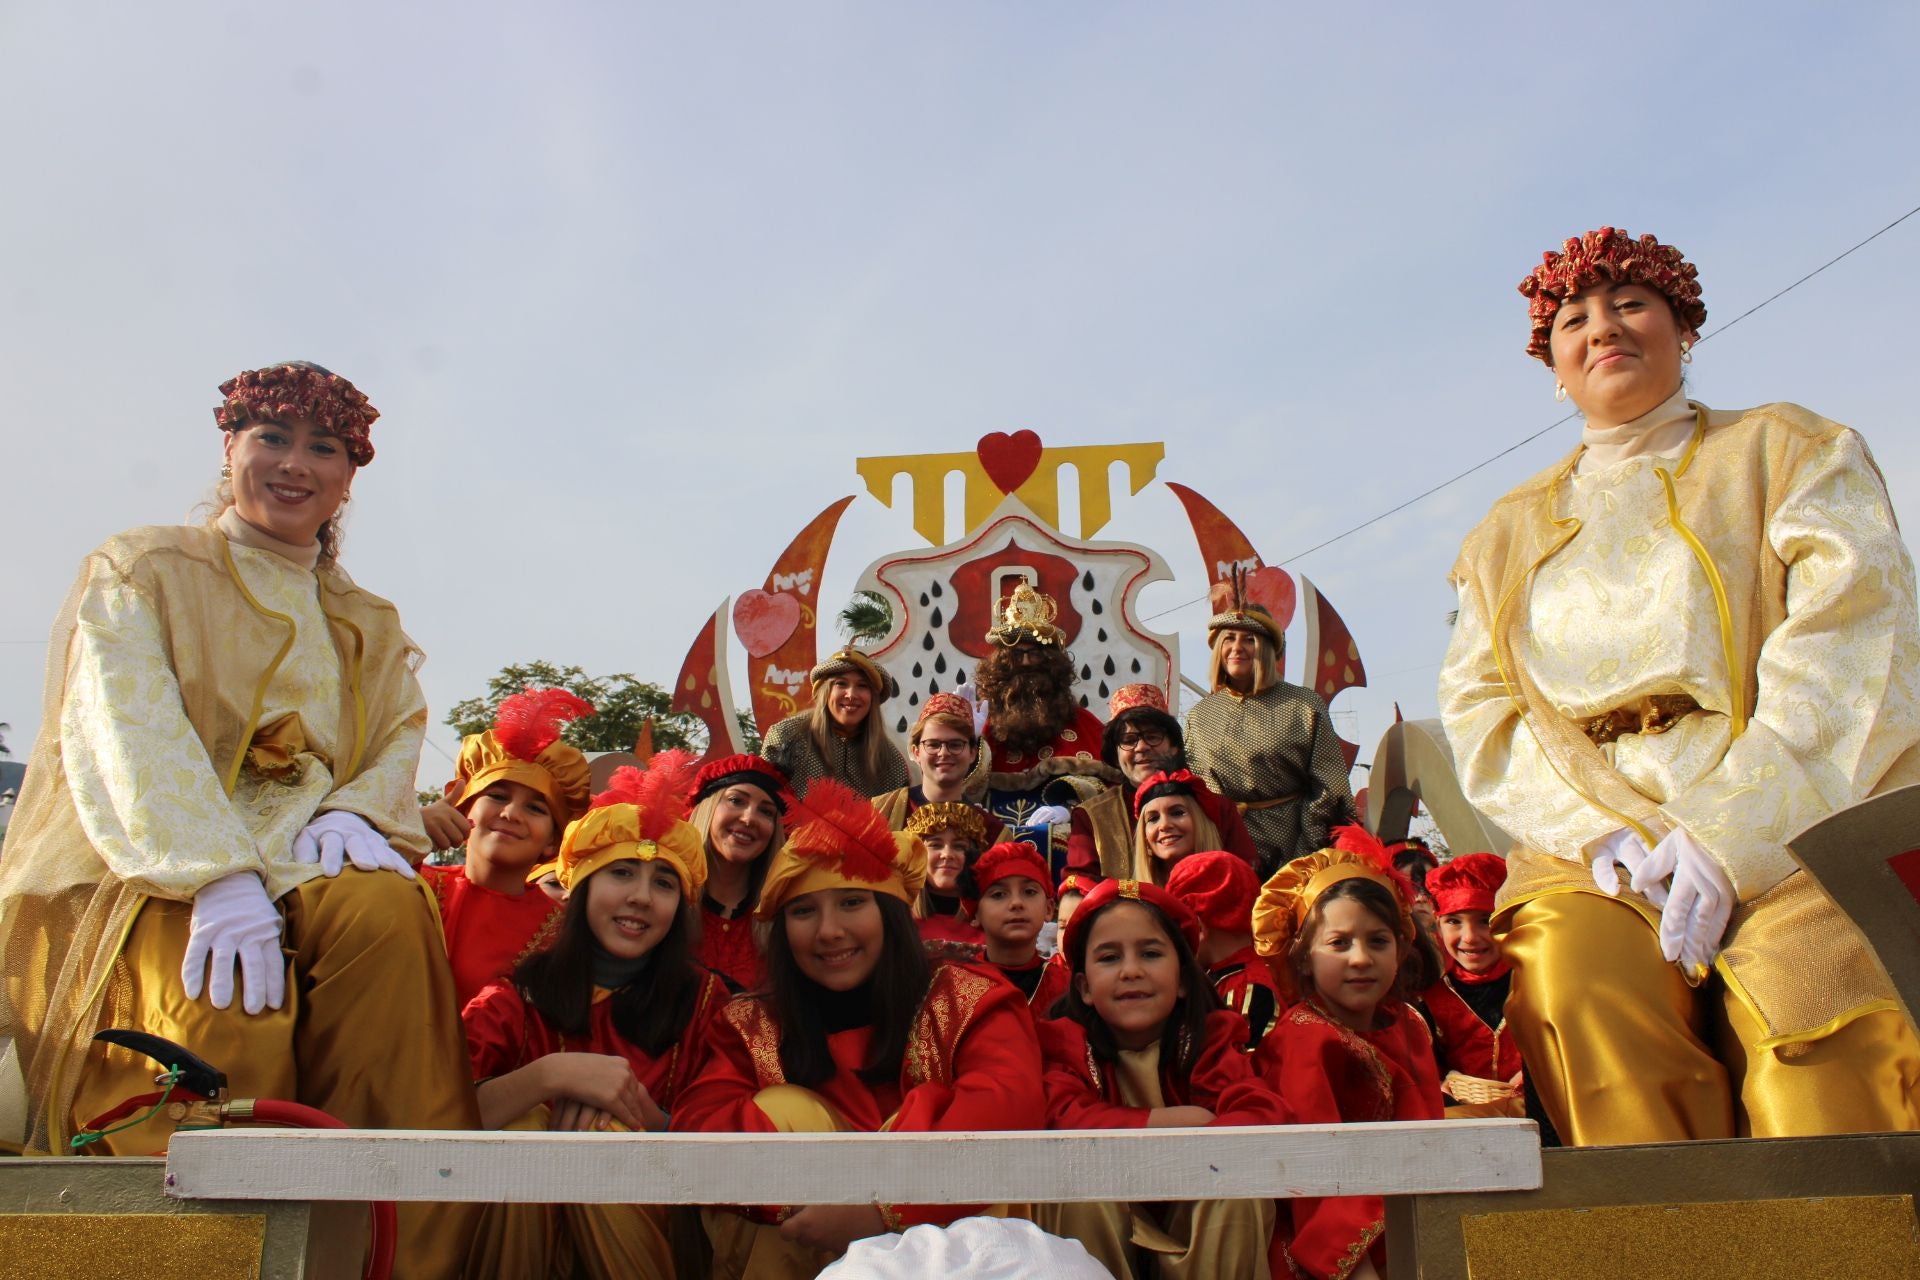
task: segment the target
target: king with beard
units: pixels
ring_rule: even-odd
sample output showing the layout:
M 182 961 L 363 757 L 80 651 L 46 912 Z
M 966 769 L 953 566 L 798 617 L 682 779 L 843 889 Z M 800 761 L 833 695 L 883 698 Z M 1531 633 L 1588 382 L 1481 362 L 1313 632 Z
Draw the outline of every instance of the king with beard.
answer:
M 1123 779 L 1119 771 L 1100 759 L 1103 723 L 1079 703 L 1074 694 L 1075 675 L 1064 632 L 1055 623 L 1057 603 L 1023 580 L 1002 603 L 1000 619 L 987 635 L 991 651 L 976 669 L 976 689 L 989 708 L 986 736 L 993 764 L 987 797 L 987 809 L 1017 831 L 1003 838 L 1027 840 L 1043 850 L 1057 879 L 1064 866 L 1069 809 Z

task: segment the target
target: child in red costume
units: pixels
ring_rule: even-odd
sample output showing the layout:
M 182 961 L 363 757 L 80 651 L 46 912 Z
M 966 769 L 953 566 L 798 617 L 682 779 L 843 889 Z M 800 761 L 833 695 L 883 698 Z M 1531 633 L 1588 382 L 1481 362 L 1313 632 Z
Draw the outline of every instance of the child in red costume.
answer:
M 1040 1128 L 1046 1116 L 1038 1046 L 1024 998 L 1015 987 L 966 966 L 930 961 L 911 913 L 925 874 L 925 850 L 917 836 L 893 832 L 865 797 L 833 779 L 821 779 L 793 804 L 794 822 L 786 843 L 770 868 L 755 912 L 770 925 L 765 990 L 733 998 L 713 1021 L 708 1064 L 674 1113 L 676 1132 L 936 1132 Z M 977 1208 L 879 1205 L 795 1206 L 750 1215 L 713 1208 L 702 1213 L 715 1251 L 714 1274 L 737 1276 L 812 1274 L 854 1240 L 919 1223 L 949 1223 Z
M 690 938 L 706 870 L 699 834 L 681 819 L 693 763 L 685 752 L 664 752 L 646 770 L 620 769 L 586 815 L 569 826 L 560 850 L 559 875 L 569 894 L 562 928 L 552 946 L 520 963 L 510 979 L 487 986 L 462 1012 L 483 1123 L 486 1128 L 662 1131 L 681 1092 L 700 1072 L 711 1017 L 727 997 L 721 981 L 691 958 Z M 673 1274 L 664 1208 L 649 1205 L 489 1205 L 471 1258 L 490 1275 L 572 1274 L 577 1268 L 594 1277 Z
M 566 722 L 593 712 L 593 707 L 564 689 L 530 689 L 502 700 L 492 730 L 464 737 L 455 778 L 446 785 L 444 798 L 422 810 L 422 820 L 436 847 L 466 846 L 463 865 L 419 868 L 435 893 L 459 1002 L 462 1007 L 489 984 L 507 977 L 517 963 L 551 942 L 563 914 L 559 905 L 530 884 L 530 872 L 553 858 L 567 824 L 586 811 L 591 788 L 590 768 L 582 752 L 559 738 Z
M 1438 969 L 1411 917 L 1413 890 L 1376 839 L 1357 826 L 1336 829 L 1336 848 L 1292 860 L 1265 884 L 1252 914 L 1256 946 L 1262 955 L 1275 958 L 1274 975 L 1286 995 L 1300 995 L 1255 1055 L 1265 1078 L 1279 1090 L 1297 1123 L 1321 1123 L 1440 1119 L 1442 1102 L 1430 1035 L 1422 1018 L 1404 1003 L 1427 968 Z M 1385 1270 L 1384 1205 L 1379 1196 L 1297 1198 L 1290 1201 L 1272 1250 L 1274 1272 L 1340 1280 L 1378 1280 Z
M 784 839 L 783 825 L 789 799 L 786 776 L 772 763 L 756 755 L 736 755 L 712 761 L 701 768 L 695 780 L 690 823 L 702 834 L 708 878 L 701 902 L 702 932 L 695 958 L 721 976 L 732 991 L 756 989 L 764 978 L 764 962 L 753 930 L 753 913 L 766 872 Z
M 1426 883 L 1434 901 L 1445 973 L 1421 995 L 1435 1027 L 1437 1055 L 1450 1118 L 1524 1115 L 1523 1066 L 1517 1043 L 1507 1034 L 1505 1012 L 1511 968 L 1490 925 L 1495 895 L 1506 877 L 1506 861 L 1492 853 L 1461 854 L 1426 875 Z
M 1047 1018 L 1068 987 L 1068 970 L 1058 953 L 1051 961 L 1039 955 L 1037 940 L 1040 929 L 1052 913 L 1052 896 L 1048 887 L 1048 871 L 1036 848 L 1025 843 L 1013 842 L 992 845 L 976 862 L 970 874 L 976 896 L 966 899 L 965 912 L 977 921 L 985 937 L 985 960 L 1022 992 L 1034 1017 Z
M 1255 1049 L 1273 1027 L 1280 1011 L 1279 989 L 1263 957 L 1256 952 L 1251 930 L 1251 913 L 1259 885 L 1251 866 L 1237 855 L 1222 850 L 1193 854 L 1177 863 L 1168 876 L 1167 889 L 1189 906 L 1205 927 L 1197 955 L 1223 1006 L 1242 1015 L 1249 1025 L 1248 1051 Z
M 1248 1033 L 1241 1015 L 1220 1008 L 1194 954 L 1202 926 L 1181 900 L 1151 883 L 1109 879 L 1090 892 L 1068 926 L 1064 948 L 1073 981 L 1061 1018 L 1040 1023 L 1051 1128 L 1122 1128 L 1283 1124 L 1289 1119 L 1283 1101 L 1257 1077 L 1243 1048 Z M 1271 1200 L 1181 1202 L 1169 1205 L 1091 1203 L 1036 1206 L 1036 1221 L 1057 1235 L 1076 1237 L 1115 1277 L 1265 1276 L 1275 1209 Z

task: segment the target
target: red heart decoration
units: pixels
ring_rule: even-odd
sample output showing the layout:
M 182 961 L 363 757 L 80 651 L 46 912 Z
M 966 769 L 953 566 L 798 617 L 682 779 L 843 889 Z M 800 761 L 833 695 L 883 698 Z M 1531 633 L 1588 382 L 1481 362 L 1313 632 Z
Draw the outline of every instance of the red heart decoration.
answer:
M 1011 434 L 996 432 L 983 436 L 977 443 L 976 452 L 988 477 L 1003 494 L 1012 494 L 1033 475 L 1040 461 L 1043 448 L 1040 438 L 1034 431 L 1024 429 Z
M 751 588 L 737 596 L 733 610 L 733 622 L 735 633 L 753 657 L 764 657 L 779 650 L 798 628 L 801 618 L 801 606 L 796 597 L 787 593 L 771 593 Z

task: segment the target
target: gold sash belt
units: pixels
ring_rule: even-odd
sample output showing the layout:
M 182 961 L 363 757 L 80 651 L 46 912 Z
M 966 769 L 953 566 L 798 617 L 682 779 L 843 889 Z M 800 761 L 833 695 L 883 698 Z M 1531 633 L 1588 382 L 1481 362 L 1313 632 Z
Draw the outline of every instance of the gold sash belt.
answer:
M 1241 813 L 1272 808 L 1285 804 L 1297 802 L 1302 798 L 1298 792 L 1279 797 L 1247 802 L 1236 802 L 1236 806 Z
M 1584 734 L 1597 746 L 1604 746 L 1627 734 L 1663 734 L 1685 716 L 1699 709 L 1697 702 L 1687 694 L 1661 694 L 1645 697 L 1630 705 L 1612 710 L 1586 720 L 1582 727 Z

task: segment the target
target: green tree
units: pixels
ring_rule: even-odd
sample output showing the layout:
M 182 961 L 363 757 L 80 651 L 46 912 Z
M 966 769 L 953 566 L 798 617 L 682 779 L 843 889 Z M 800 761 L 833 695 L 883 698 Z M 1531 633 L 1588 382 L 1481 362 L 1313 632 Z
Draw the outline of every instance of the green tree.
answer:
M 885 597 L 875 592 L 862 590 L 854 593 L 849 602 L 837 616 L 837 623 L 844 637 L 851 643 L 884 638 L 893 628 L 893 610 Z
M 11 753 L 5 742 L 5 734 L 11 731 L 11 727 L 9 723 L 0 722 L 0 757 L 9 756 Z
M 446 714 L 445 723 L 463 736 L 480 733 L 492 727 L 500 701 L 527 688 L 565 688 L 596 707 L 595 714 L 572 721 L 563 732 L 564 739 L 584 752 L 632 751 L 644 722 L 653 720 L 653 743 L 656 749 L 682 748 L 698 752 L 705 751 L 708 736 L 705 726 L 696 716 L 669 713 L 670 694 L 659 686 L 624 672 L 605 677 L 590 676 L 577 666 L 538 661 L 507 666 L 489 680 L 486 694 L 459 702 Z M 750 740 L 750 750 L 758 750 L 759 737 L 747 712 L 737 712 L 742 732 Z

